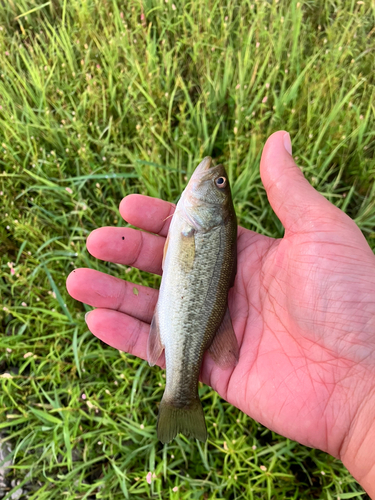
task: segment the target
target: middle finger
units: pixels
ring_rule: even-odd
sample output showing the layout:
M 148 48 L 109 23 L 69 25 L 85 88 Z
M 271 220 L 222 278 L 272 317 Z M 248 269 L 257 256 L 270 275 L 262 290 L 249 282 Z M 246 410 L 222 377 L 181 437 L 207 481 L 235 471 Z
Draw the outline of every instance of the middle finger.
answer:
M 166 238 L 131 228 L 111 227 L 102 227 L 91 232 L 87 240 L 86 246 L 91 255 L 101 260 L 108 261 L 119 264 L 135 267 L 144 271 L 162 275 L 162 258 L 165 239 Z

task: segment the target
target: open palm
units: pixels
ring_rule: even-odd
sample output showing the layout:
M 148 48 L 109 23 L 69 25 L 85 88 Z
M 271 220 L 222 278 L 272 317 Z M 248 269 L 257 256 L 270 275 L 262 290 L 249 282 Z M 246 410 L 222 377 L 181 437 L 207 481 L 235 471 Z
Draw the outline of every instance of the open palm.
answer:
M 313 189 L 306 180 L 283 145 L 284 132 L 278 132 L 269 139 L 263 152 L 261 174 L 271 205 L 286 229 L 284 238 L 275 240 L 241 228 L 238 232 L 238 269 L 235 285 L 229 294 L 229 306 L 240 349 L 239 363 L 234 369 L 220 370 L 206 353 L 202 369 L 202 380 L 213 387 L 222 397 L 268 427 L 295 440 L 339 456 L 356 414 L 375 386 L 375 340 L 374 335 L 375 299 L 375 258 L 362 234 L 353 221 Z M 145 359 L 149 326 L 157 299 L 158 291 L 137 285 L 138 295 L 133 294 L 133 284 L 89 269 L 78 269 L 69 276 L 67 283 L 69 293 L 76 299 L 96 307 L 86 319 L 92 333 L 113 347 Z M 138 195 L 130 195 L 121 202 L 120 211 L 126 221 L 148 232 L 124 228 L 102 228 L 92 232 L 87 241 L 88 250 L 97 258 L 128 265 L 153 273 L 161 273 L 162 250 L 174 206 L 167 202 Z

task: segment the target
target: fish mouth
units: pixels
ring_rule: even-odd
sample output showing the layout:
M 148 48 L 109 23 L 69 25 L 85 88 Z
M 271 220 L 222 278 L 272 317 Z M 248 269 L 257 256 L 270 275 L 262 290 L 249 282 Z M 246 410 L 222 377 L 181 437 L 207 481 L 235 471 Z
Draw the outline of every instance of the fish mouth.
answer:
M 212 165 L 212 158 L 209 156 L 208 156 L 203 159 L 195 170 L 194 174 L 193 175 L 195 178 L 195 174 L 199 174 L 198 175 L 210 169 Z
M 211 157 L 207 155 L 196 168 L 193 174 L 190 179 L 189 183 L 187 187 L 190 186 L 193 190 L 196 183 L 200 183 L 210 179 L 213 174 L 212 170 L 217 168 L 220 165 L 215 166 Z
M 206 181 L 213 180 L 223 166 L 220 164 L 215 166 L 211 157 L 207 156 L 202 161 L 198 166 L 192 176 L 190 180 L 192 188 L 193 190 L 196 183 L 201 183 Z
M 200 184 L 207 174 L 213 165 L 212 157 L 206 156 L 200 163 L 196 168 L 188 184 L 183 192 L 181 197 L 180 204 L 181 213 L 186 221 L 197 231 L 201 229 L 201 225 L 193 218 L 189 212 L 189 209 L 192 204 L 200 203 L 195 198 L 191 199 L 191 195 L 194 191 L 196 187 Z
M 201 171 L 207 170 L 211 167 L 212 163 L 212 157 L 208 156 L 204 158 L 198 166 L 197 168 Z

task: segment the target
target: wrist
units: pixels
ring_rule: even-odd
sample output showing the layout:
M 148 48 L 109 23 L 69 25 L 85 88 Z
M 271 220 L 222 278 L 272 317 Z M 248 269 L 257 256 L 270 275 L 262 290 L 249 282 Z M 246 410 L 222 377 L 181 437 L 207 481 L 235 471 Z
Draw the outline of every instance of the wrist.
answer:
M 375 499 L 375 396 L 372 392 L 360 406 L 354 417 L 348 433 L 342 444 L 339 457 L 352 475 L 372 498 Z

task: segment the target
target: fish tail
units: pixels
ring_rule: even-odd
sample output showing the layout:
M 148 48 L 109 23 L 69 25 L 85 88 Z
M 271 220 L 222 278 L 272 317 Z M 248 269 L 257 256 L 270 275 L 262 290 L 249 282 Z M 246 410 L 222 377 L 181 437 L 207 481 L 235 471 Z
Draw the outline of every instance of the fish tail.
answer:
M 198 397 L 188 405 L 182 407 L 174 405 L 172 401 L 167 401 L 163 398 L 160 404 L 158 416 L 157 431 L 158 439 L 163 443 L 167 443 L 176 437 L 177 433 L 182 433 L 188 437 L 192 437 L 204 442 L 207 438 L 207 433 L 204 415 L 201 403 Z

